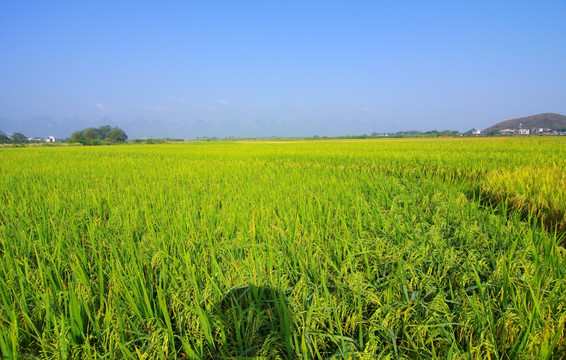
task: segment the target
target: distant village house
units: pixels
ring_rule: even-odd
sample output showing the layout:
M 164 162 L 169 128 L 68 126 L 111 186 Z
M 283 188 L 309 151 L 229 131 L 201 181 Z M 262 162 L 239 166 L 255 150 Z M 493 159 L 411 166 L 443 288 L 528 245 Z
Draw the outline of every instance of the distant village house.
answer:
M 501 135 L 528 135 L 530 134 L 530 130 L 528 129 L 503 129 L 499 131 L 500 136 Z
M 29 137 L 27 138 L 27 142 L 32 143 L 38 143 L 42 142 L 49 143 L 54 143 L 56 142 L 56 138 L 53 136 L 49 136 L 44 138 L 38 137 Z

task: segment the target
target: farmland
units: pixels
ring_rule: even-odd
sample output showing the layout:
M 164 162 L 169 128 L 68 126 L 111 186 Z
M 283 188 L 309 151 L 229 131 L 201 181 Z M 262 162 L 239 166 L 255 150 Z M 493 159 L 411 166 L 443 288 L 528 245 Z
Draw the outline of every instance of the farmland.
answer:
M 353 141 L 207 142 L 176 144 L 93 147 L 0 148 L 0 352 L 4 358 L 95 359 L 257 358 L 506 359 L 558 359 L 566 354 L 566 253 L 563 247 L 566 203 L 566 139 L 536 138 L 434 139 Z

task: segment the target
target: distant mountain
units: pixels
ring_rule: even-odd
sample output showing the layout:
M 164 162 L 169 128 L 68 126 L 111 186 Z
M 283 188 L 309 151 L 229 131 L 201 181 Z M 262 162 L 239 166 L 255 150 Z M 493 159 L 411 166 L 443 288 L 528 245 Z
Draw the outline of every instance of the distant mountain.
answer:
M 18 132 L 30 137 L 45 137 L 53 135 L 57 138 L 66 138 L 74 131 L 88 126 L 79 117 L 67 118 L 60 120 L 56 120 L 48 116 L 36 116 L 38 117 L 16 119 L 10 118 L 0 118 L 0 128 L 10 133 Z
M 6 136 L 8 135 L 4 132 L 0 130 L 0 135 L 2 135 Z
M 544 113 L 540 114 L 503 121 L 493 125 L 482 131 L 484 133 L 496 132 L 502 129 L 519 129 L 520 126 L 524 129 L 539 128 L 549 128 L 552 130 L 557 130 L 566 129 L 566 116 L 560 114 L 550 113 Z

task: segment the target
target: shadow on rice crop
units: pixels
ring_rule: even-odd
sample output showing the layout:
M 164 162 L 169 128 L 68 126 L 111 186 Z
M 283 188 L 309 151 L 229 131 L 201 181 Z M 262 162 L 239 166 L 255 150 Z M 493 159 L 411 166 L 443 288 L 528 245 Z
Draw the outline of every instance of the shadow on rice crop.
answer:
M 231 358 L 246 359 L 258 358 L 283 359 L 294 358 L 292 348 L 293 323 L 287 306 L 285 294 L 280 290 L 266 286 L 247 285 L 240 287 L 231 288 L 218 303 L 214 304 L 211 309 L 211 316 L 216 324 L 217 334 L 213 348 L 209 348 L 209 359 Z
M 538 227 L 550 233 L 554 233 L 558 244 L 563 247 L 566 247 L 566 214 L 565 209 L 551 207 L 547 205 L 541 206 L 539 204 L 523 199 L 519 201 L 514 197 L 508 194 L 502 193 L 498 193 L 489 189 L 484 184 L 480 184 L 475 186 L 466 193 L 466 197 L 478 202 L 485 210 L 504 215 L 508 220 L 513 216 L 518 216 L 521 220 Z

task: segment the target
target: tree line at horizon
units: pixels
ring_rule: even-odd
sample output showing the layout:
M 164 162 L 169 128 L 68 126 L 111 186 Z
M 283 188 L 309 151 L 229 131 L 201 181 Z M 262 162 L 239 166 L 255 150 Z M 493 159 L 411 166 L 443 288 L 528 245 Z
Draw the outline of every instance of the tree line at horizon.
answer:
M 27 138 L 24 134 L 17 132 L 16 132 L 9 136 L 3 133 L 0 133 L 0 144 L 8 144 L 12 143 L 14 144 L 27 142 Z
M 112 127 L 109 125 L 104 125 L 97 128 L 91 127 L 73 132 L 71 136 L 68 140 L 69 143 L 80 143 L 84 145 L 95 145 L 114 144 L 126 142 L 128 138 L 125 132 L 121 129 L 117 127 Z
M 97 128 L 91 127 L 73 132 L 70 138 L 66 139 L 66 142 L 71 143 L 80 143 L 84 145 L 100 145 L 117 144 L 126 142 L 128 138 L 127 134 L 123 130 L 118 127 L 112 127 L 109 125 L 104 125 Z M 6 133 L 0 133 L 0 144 L 23 144 L 31 142 L 27 136 L 20 132 L 16 132 L 8 136 Z

